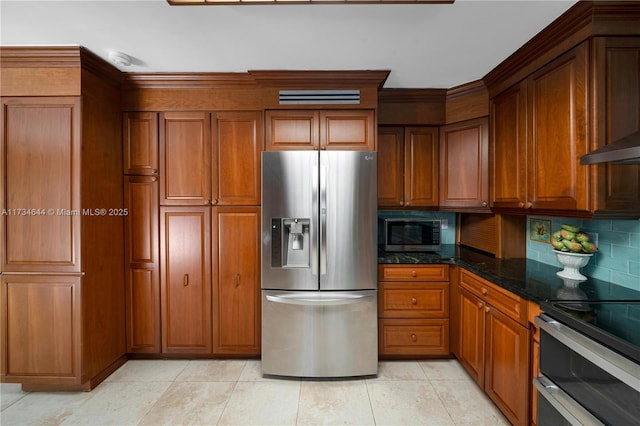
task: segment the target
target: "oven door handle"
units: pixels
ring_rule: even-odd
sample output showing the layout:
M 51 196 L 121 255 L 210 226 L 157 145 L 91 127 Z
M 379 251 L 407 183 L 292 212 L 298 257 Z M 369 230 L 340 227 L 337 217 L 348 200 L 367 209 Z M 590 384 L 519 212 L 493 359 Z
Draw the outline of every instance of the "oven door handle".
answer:
M 569 348 L 627 385 L 634 389 L 640 389 L 640 366 L 632 361 L 622 356 L 584 335 L 542 313 L 535 319 L 535 323 L 543 330 Z
M 559 388 L 550 380 L 542 374 L 537 378 L 533 378 L 533 383 L 538 391 L 554 408 L 559 414 L 573 426 L 579 426 L 604 425 L 600 421 L 584 408 L 575 401 L 567 394 Z

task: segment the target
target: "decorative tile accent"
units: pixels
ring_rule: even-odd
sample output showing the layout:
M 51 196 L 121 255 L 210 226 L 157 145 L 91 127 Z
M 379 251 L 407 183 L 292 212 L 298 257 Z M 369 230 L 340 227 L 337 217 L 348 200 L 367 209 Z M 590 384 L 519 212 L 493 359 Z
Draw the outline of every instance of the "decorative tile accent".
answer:
M 549 220 L 533 218 L 529 218 L 529 240 L 551 244 L 551 221 Z

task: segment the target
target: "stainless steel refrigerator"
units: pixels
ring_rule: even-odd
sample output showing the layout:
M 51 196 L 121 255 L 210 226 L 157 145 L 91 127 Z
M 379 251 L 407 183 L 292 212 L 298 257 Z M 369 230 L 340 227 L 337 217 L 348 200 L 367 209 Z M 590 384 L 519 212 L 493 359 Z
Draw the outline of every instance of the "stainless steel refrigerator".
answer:
M 304 377 L 338 377 L 376 375 L 377 369 L 377 157 L 375 152 L 337 151 L 287 151 L 283 152 L 264 152 L 262 156 L 262 374 Z

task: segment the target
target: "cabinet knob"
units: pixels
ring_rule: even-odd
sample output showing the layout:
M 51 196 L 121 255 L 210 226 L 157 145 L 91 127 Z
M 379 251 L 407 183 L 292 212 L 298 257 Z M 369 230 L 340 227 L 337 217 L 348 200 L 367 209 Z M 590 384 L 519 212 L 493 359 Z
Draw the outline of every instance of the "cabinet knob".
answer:
M 489 204 L 485 201 L 484 200 L 481 204 L 482 207 L 487 207 L 488 205 Z
M 322 145 L 321 148 L 322 150 L 326 150 L 326 146 L 324 145 Z
M 411 204 L 411 202 L 409 201 L 407 201 L 405 202 L 404 203 L 405 206 L 410 206 Z
M 414 270 L 411 271 L 411 276 L 415 278 L 416 276 L 417 278 L 417 272 Z
M 491 310 L 492 309 L 488 306 L 487 305 L 484 309 L 486 313 L 489 313 Z
M 481 292 L 483 295 L 487 295 L 488 294 L 488 290 L 485 288 L 481 288 Z
M 211 205 L 216 205 L 218 202 L 218 200 L 216 199 L 212 199 L 211 201 Z
M 518 205 L 519 208 L 524 208 L 525 205 L 524 202 L 519 202 Z
M 411 301 L 412 304 L 415 305 L 417 304 L 417 300 L 416 298 L 412 298 Z
M 402 199 L 399 204 L 402 206 L 404 206 L 404 202 Z
M 477 305 L 478 309 L 482 309 L 484 305 L 484 303 L 479 301 L 478 300 Z
M 414 333 L 412 333 L 411 336 L 411 340 L 414 342 L 418 341 L 417 340 L 417 335 Z
M 183 278 L 183 286 L 185 287 L 189 285 L 189 274 L 185 274 Z
M 527 209 L 531 209 L 533 206 L 534 205 L 530 202 L 527 202 L 525 205 L 525 206 Z

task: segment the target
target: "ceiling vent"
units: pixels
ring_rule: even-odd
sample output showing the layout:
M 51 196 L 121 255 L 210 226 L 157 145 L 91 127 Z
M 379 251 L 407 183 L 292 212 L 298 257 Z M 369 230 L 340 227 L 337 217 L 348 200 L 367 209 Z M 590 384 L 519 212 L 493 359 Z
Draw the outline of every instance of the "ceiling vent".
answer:
M 360 104 L 360 90 L 279 90 L 279 105 L 310 104 L 317 104 L 322 105 L 333 104 Z

